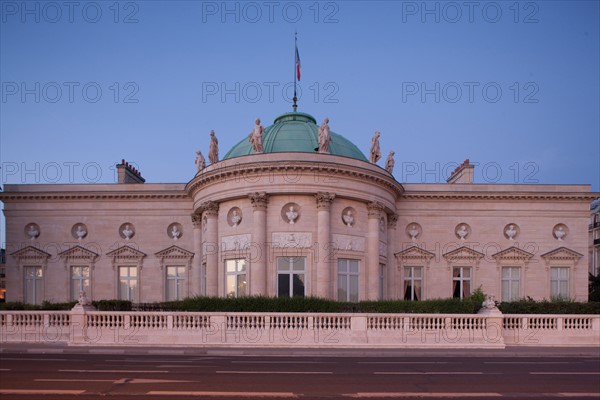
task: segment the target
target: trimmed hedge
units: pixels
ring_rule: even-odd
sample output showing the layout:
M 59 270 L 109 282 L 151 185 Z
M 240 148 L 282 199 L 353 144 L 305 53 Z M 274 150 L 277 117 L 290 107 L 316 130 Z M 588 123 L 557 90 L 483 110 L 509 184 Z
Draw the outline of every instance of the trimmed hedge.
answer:
M 15 310 L 50 310 L 54 311 L 67 310 L 71 310 L 77 303 L 76 301 L 64 303 L 52 303 L 45 301 L 40 305 L 36 305 L 19 302 L 0 303 L 0 310 L 4 310 L 8 311 Z M 131 311 L 133 307 L 131 301 L 119 300 L 102 300 L 98 301 L 93 301 L 92 304 L 100 311 Z
M 593 302 L 583 303 L 565 300 L 561 300 L 549 301 L 545 300 L 541 301 L 535 301 L 531 299 L 527 299 L 519 301 L 498 303 L 498 307 L 502 313 L 507 314 L 600 314 L 600 302 Z

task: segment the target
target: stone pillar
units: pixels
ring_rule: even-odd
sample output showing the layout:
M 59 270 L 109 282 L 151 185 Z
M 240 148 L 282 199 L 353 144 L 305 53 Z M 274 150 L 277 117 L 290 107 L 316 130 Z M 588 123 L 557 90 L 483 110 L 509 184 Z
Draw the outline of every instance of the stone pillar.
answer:
M 378 300 L 379 296 L 379 245 L 380 223 L 381 214 L 384 208 L 383 205 L 377 202 L 371 202 L 367 204 L 368 212 L 368 221 L 367 244 L 367 262 L 366 279 L 367 283 L 366 298 L 368 300 Z
M 191 281 L 189 286 L 189 294 L 190 296 L 206 295 L 206 293 L 202 293 L 202 251 L 202 218 L 201 213 L 193 213 L 191 216 L 193 227 L 193 245 L 194 257 L 192 262 Z
M 218 226 L 218 216 L 219 204 L 213 201 L 209 201 L 201 205 L 203 222 L 203 232 L 206 236 L 206 244 L 203 250 L 206 254 L 206 286 L 207 296 L 219 296 L 219 270 L 223 268 L 219 268 L 219 249 Z
M 267 268 L 268 253 L 267 244 L 267 214 L 268 196 L 266 192 L 249 193 L 249 197 L 253 208 L 252 231 L 252 242 L 257 248 L 257 252 L 254 258 L 250 262 L 250 289 L 249 294 L 257 296 L 263 295 L 267 296 Z
M 397 299 L 398 288 L 396 287 L 397 265 L 395 257 L 396 247 L 396 227 L 398 218 L 398 214 L 388 214 L 388 233 L 387 252 L 386 281 L 386 299 Z
M 315 270 L 313 272 L 316 277 L 316 291 L 312 291 L 319 297 L 333 299 L 332 274 L 334 270 L 331 266 L 332 260 L 328 258 L 331 253 L 330 245 L 332 245 L 331 234 L 331 226 L 330 207 L 335 197 L 335 194 L 326 192 L 318 192 L 315 196 L 317 204 L 317 231 L 318 257 Z

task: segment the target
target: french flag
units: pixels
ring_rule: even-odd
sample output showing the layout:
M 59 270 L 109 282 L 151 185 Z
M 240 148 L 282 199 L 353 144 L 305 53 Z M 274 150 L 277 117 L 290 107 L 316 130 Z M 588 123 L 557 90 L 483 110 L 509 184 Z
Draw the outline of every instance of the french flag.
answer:
M 296 43 L 295 50 L 295 60 L 296 70 L 297 80 L 300 81 L 301 75 L 301 64 L 298 49 L 297 45 Z

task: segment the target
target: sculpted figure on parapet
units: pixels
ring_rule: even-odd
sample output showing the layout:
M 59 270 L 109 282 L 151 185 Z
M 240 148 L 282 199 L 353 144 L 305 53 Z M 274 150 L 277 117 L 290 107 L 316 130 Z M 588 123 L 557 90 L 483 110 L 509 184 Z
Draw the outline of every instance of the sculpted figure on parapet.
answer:
M 206 161 L 201 151 L 197 150 L 196 152 L 197 156 L 196 155 L 195 163 L 197 167 L 197 170 L 198 172 L 202 170 L 206 167 Z
M 329 147 L 331 138 L 330 135 L 330 129 L 328 124 L 329 120 L 326 116 L 322 125 L 318 129 L 318 138 L 319 146 L 318 153 L 329 153 Z
M 395 153 L 394 151 L 390 151 L 387 157 L 385 167 L 386 171 L 390 173 L 391 175 L 393 172 L 394 167 L 395 163 L 394 158 Z
M 371 142 L 370 157 L 370 162 L 375 164 L 381 158 L 381 154 L 379 142 L 380 132 L 376 131 L 373 137 Z
M 218 141 L 215 135 L 215 134 L 214 130 L 211 130 L 210 135 L 211 138 L 210 141 L 209 153 L 208 157 L 211 164 L 217 163 L 219 160 L 219 156 Z
M 263 136 L 264 128 L 261 124 L 260 118 L 257 118 L 255 122 L 255 126 L 253 130 L 249 135 L 249 140 L 255 153 L 262 153 L 263 149 L 262 136 Z

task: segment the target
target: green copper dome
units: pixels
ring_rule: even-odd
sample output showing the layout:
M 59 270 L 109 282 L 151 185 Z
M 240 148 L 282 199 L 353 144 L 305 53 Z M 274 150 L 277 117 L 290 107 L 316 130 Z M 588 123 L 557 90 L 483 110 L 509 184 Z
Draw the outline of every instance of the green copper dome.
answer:
M 263 135 L 263 143 L 264 153 L 291 152 L 298 152 L 315 153 L 318 146 L 318 126 L 314 117 L 308 114 L 296 112 L 281 114 L 275 119 L 274 124 L 265 128 Z M 329 149 L 330 154 L 340 156 L 348 157 L 364 161 L 368 161 L 364 155 L 353 143 L 336 133 L 330 132 L 331 139 Z M 222 159 L 228 159 L 236 157 L 254 154 L 252 147 L 247 137 L 231 148 L 231 149 Z

